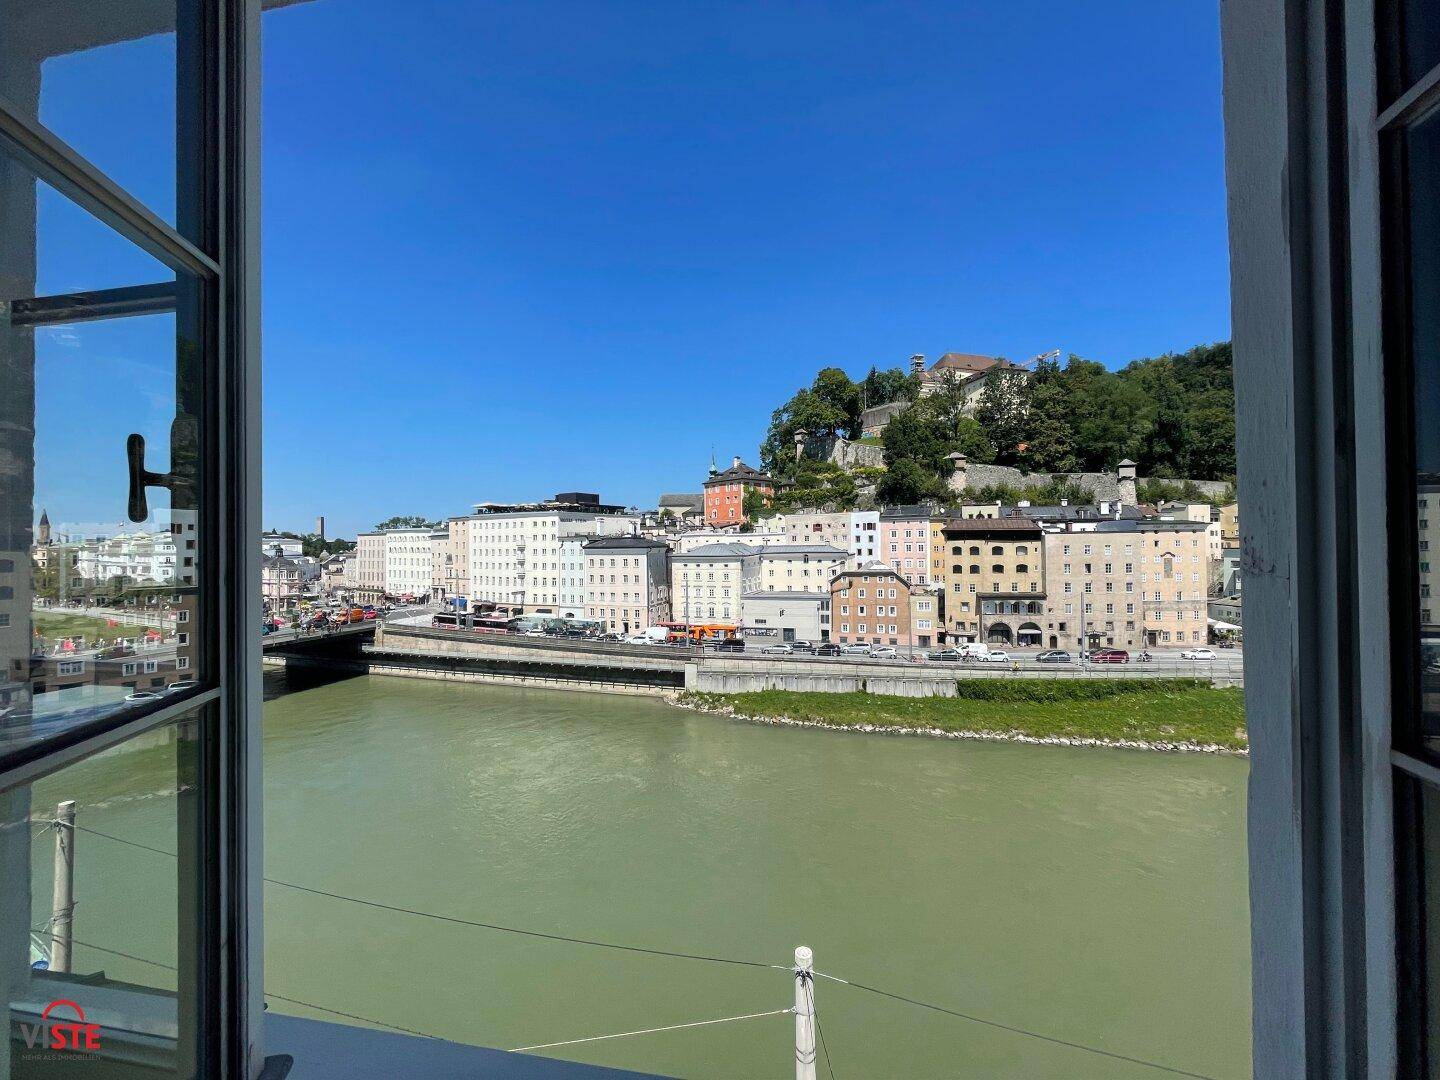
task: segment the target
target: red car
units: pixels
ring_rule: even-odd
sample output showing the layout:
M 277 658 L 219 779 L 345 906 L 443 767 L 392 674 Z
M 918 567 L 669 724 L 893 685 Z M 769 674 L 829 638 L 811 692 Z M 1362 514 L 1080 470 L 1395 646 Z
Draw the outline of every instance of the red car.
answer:
M 374 609 L 364 610 L 362 617 L 362 621 L 376 620 L 377 616 L 377 612 Z
M 1088 658 L 1093 663 L 1128 663 L 1130 659 L 1129 653 L 1125 650 L 1111 649 L 1104 649 L 1091 652 Z

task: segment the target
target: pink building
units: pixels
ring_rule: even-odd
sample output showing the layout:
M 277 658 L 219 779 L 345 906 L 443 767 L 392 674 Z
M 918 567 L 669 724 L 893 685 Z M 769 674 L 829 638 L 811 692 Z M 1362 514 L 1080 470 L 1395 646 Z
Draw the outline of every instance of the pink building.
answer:
M 911 586 L 928 585 L 931 581 L 930 556 L 931 510 L 923 506 L 891 507 L 881 512 L 879 521 L 880 541 L 877 556 L 900 574 Z

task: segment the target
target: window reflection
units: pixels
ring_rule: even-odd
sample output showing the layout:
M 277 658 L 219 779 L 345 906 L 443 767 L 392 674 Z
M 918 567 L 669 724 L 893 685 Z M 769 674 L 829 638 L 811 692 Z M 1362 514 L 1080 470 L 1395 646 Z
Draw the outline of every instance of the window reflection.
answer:
M 0 155 L 0 386 L 0 431 L 5 453 L 0 454 L 0 756 L 128 709 L 145 707 L 206 677 L 199 630 L 201 414 L 204 404 L 196 331 L 199 320 L 198 285 L 171 271 L 43 183 L 9 156 Z M 137 464 L 160 477 L 139 489 L 144 505 L 132 504 L 132 475 Z M 143 456 L 132 461 L 131 442 L 143 439 Z

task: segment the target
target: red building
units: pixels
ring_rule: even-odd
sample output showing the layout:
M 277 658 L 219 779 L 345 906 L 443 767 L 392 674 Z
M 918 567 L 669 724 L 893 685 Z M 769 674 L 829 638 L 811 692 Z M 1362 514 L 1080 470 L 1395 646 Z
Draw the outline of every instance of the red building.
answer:
M 756 491 L 767 497 L 774 494 L 774 483 L 768 475 L 745 464 L 737 455 L 731 467 L 723 471 L 717 471 L 712 463 L 709 477 L 703 482 L 705 521 L 709 527 L 722 528 L 740 525 L 748 521 L 744 510 L 744 498 L 749 491 Z

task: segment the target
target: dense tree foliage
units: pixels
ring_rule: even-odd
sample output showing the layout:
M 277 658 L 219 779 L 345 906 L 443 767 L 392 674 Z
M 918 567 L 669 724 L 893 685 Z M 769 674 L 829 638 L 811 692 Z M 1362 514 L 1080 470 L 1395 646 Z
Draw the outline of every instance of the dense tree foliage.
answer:
M 438 527 L 439 522 L 432 522 L 419 515 L 397 515 L 378 523 L 373 527 L 377 531 L 398 528 Z

